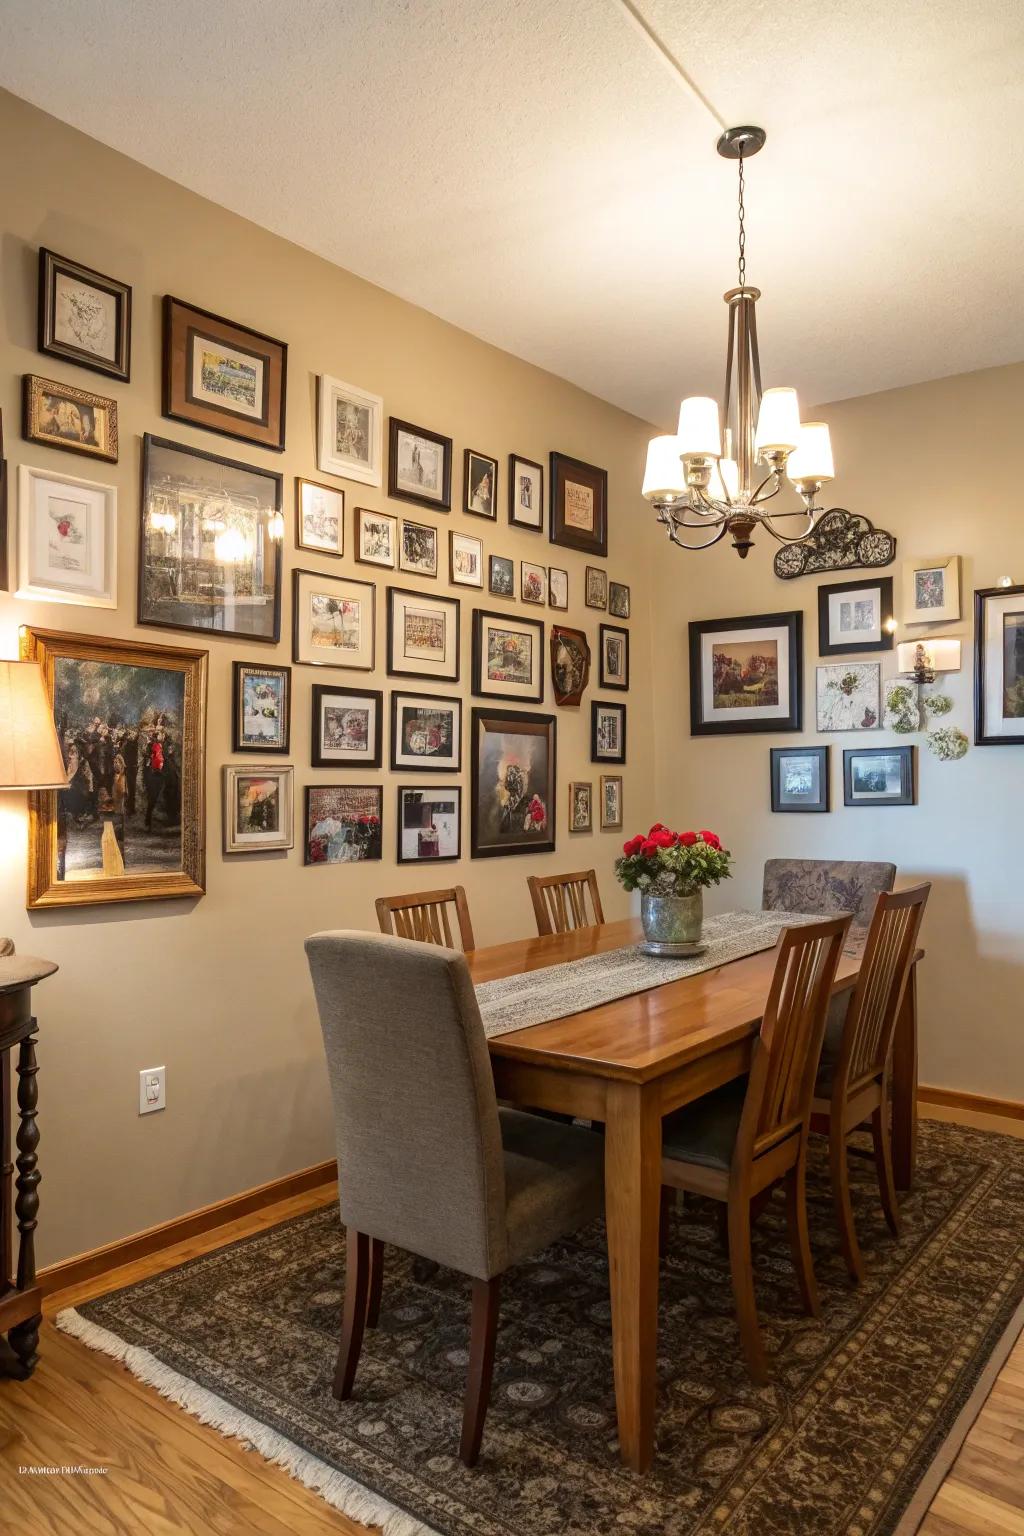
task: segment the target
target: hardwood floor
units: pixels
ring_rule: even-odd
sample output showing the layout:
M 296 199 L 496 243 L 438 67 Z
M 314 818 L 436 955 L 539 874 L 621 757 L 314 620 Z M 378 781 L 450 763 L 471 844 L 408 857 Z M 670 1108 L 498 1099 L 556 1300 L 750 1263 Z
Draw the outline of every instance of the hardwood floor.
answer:
M 366 1532 L 256 1454 L 204 1426 L 135 1380 L 124 1368 L 45 1323 L 38 1369 L 29 1383 L 0 1382 L 0 1530 L 24 1536 L 223 1536 L 366 1536 Z M 921 1527 L 919 1536 L 1024 1536 L 1024 1336 L 1012 1354 Z M 47 1298 L 48 1315 L 336 1199 L 335 1187 L 323 1186 Z M 18 1473 L 25 1467 L 79 1466 L 104 1469 L 101 1475 L 32 1475 Z M 986 1118 L 987 1127 L 1024 1136 L 1024 1123 Z M 935 1117 L 979 1124 L 969 1113 L 934 1108 Z

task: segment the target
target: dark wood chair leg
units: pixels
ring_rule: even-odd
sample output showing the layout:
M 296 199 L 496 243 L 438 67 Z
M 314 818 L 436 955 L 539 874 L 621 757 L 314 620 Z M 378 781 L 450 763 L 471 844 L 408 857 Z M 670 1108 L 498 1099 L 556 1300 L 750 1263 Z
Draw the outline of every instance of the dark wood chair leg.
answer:
M 370 1240 L 368 1292 L 367 1301 L 366 1326 L 371 1329 L 378 1327 L 382 1295 L 384 1246 L 382 1240 L 374 1238 Z
M 661 1189 L 659 1225 L 659 1257 L 664 1258 L 668 1251 L 671 1214 L 676 1205 L 676 1192 L 671 1186 L 663 1185 Z
M 830 1144 L 830 1165 L 833 1194 L 842 1251 L 850 1273 L 855 1282 L 860 1283 L 863 1278 L 863 1264 L 857 1238 L 850 1195 L 849 1176 L 845 1135 L 837 1117 L 833 1116 L 829 1134 Z
M 727 1204 L 723 1203 L 717 1206 L 716 1217 L 717 1235 L 722 1252 L 727 1258 L 729 1254 L 729 1212 Z
M 876 1167 L 883 1210 L 888 1224 L 894 1236 L 899 1237 L 901 1232 L 901 1222 L 895 1188 L 890 1138 L 886 1118 L 886 1107 L 883 1099 L 883 1104 L 873 1112 L 871 1124 Z
M 806 1151 L 786 1176 L 787 1215 L 792 1253 L 802 1300 L 806 1311 L 814 1317 L 820 1317 L 821 1309 L 809 1241 L 806 1200 Z
M 470 1357 L 464 1403 L 464 1410 L 459 1457 L 467 1467 L 474 1467 L 478 1459 L 491 1388 L 500 1300 L 500 1275 L 488 1280 L 473 1279 L 472 1286 Z
M 367 1234 L 347 1228 L 347 1268 L 341 1339 L 333 1385 L 333 1395 L 341 1401 L 350 1397 L 361 1351 L 366 1318 L 369 1287 L 369 1258 L 370 1240 Z
M 728 1202 L 728 1230 L 730 1267 L 741 1341 L 750 1374 L 758 1385 L 762 1385 L 768 1382 L 768 1368 L 757 1316 L 752 1264 L 750 1201 L 748 1197 L 734 1198 Z

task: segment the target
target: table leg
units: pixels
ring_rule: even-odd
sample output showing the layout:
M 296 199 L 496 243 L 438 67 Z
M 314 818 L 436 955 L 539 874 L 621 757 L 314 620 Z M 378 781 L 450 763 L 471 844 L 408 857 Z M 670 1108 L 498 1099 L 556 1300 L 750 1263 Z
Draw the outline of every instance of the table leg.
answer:
M 615 1082 L 608 1086 L 605 1146 L 606 1210 L 611 1297 L 613 1357 L 620 1451 L 623 1461 L 638 1473 L 647 1471 L 653 1458 L 656 1373 L 661 1147 L 662 1129 L 658 1102 L 652 1089 L 638 1084 Z
M 894 1178 L 897 1189 L 907 1191 L 912 1187 L 916 1161 L 918 1064 L 916 963 L 911 968 L 897 1021 L 893 1045 L 892 1070 L 892 1149 Z
M 11 1151 L 11 1117 L 12 1113 L 10 1071 L 10 1050 L 0 1051 L 0 1292 L 13 1279 L 14 1269 L 12 1241 L 13 1223 L 13 1207 L 12 1200 L 14 1168 Z
M 37 1225 L 39 1172 L 36 1151 L 39 1139 L 36 1116 L 38 1094 L 36 1081 L 37 1069 L 34 1038 L 30 1036 L 21 1042 L 17 1067 L 19 1124 L 16 1139 L 18 1151 L 14 1209 L 19 1232 L 19 1250 L 16 1281 L 18 1290 L 31 1290 L 35 1284 L 34 1234 Z M 35 1366 L 41 1315 L 34 1315 L 10 1330 L 8 1341 L 25 1373 L 29 1374 Z

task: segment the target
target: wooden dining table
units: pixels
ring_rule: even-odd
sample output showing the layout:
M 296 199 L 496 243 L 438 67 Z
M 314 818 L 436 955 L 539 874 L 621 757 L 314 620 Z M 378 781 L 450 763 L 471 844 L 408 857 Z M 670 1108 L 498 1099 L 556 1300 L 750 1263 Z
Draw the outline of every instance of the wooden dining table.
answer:
M 637 1473 L 648 1470 L 654 1453 L 662 1117 L 748 1070 L 754 1041 L 765 1008 L 774 965 L 772 949 L 561 1018 L 491 1037 L 488 1044 L 499 1099 L 605 1123 L 605 1191 L 614 1373 L 620 1455 Z M 615 950 L 642 939 L 639 920 L 627 920 L 473 950 L 466 954 L 472 977 L 477 984 Z M 915 961 L 898 1021 L 892 1063 L 893 1158 L 897 1187 L 909 1189 L 915 1168 L 917 1044 Z M 860 970 L 860 950 L 854 945 L 841 958 L 834 991 L 849 990 Z

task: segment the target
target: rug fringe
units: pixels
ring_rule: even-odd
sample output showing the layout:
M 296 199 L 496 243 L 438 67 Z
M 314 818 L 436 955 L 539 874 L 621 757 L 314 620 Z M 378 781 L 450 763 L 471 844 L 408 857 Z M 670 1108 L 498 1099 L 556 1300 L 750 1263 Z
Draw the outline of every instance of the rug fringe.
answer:
M 133 1375 L 200 1421 L 226 1436 L 234 1436 L 322 1498 L 326 1503 L 359 1524 L 380 1527 L 384 1536 L 438 1536 L 437 1532 L 230 1403 L 168 1366 L 143 1347 L 131 1345 L 108 1330 L 85 1319 L 74 1307 L 59 1312 L 54 1320 L 58 1328 L 86 1345 L 122 1363 Z

